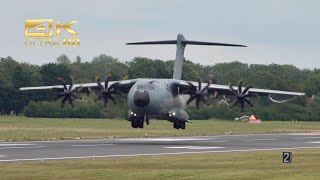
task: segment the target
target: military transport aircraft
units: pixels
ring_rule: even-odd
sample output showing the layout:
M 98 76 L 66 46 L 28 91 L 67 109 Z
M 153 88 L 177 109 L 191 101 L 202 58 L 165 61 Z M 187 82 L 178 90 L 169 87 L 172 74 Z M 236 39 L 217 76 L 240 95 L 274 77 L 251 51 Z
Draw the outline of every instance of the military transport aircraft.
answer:
M 35 90 L 54 89 L 60 92 L 55 100 L 63 97 L 61 104 L 62 108 L 67 100 L 73 108 L 73 101 L 75 98 L 75 93 L 87 93 L 94 92 L 100 95 L 99 98 L 103 100 L 106 106 L 109 99 L 116 103 L 113 94 L 128 93 L 127 101 L 129 109 L 128 114 L 128 120 L 133 128 L 144 128 L 144 122 L 149 125 L 149 119 L 151 118 L 168 120 L 173 123 L 173 127 L 177 129 L 186 129 L 186 122 L 190 122 L 188 114 L 185 110 L 187 104 L 194 100 L 198 110 L 200 102 L 207 104 L 206 95 L 208 94 L 236 96 L 235 102 L 231 105 L 232 107 L 240 104 L 242 112 L 245 103 L 251 106 L 254 106 L 246 97 L 257 96 L 268 96 L 272 94 L 299 96 L 305 95 L 304 93 L 252 88 L 252 86 L 242 87 L 242 80 L 238 86 L 203 83 L 199 80 L 198 82 L 192 82 L 181 80 L 182 68 L 184 57 L 184 52 L 186 45 L 201 45 L 224 46 L 245 47 L 247 46 L 232 44 L 194 41 L 186 40 L 182 34 L 179 34 L 176 40 L 155 41 L 128 43 L 126 45 L 143 45 L 166 44 L 176 44 L 177 48 L 173 75 L 173 79 L 134 79 L 118 81 L 110 81 L 110 77 L 103 83 L 98 77 L 95 83 L 75 84 L 66 85 L 64 82 L 60 85 L 33 87 L 23 87 L 19 90 Z

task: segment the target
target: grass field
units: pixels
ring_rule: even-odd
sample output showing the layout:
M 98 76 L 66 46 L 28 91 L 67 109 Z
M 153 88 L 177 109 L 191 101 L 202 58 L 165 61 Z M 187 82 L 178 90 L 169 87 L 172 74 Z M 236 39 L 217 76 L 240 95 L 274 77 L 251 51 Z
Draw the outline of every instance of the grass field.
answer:
M 91 119 L 56 119 L 34 118 L 7 116 L 0 116 L 0 141 L 12 141 L 35 140 L 53 140 L 91 138 L 144 137 L 146 133 L 148 137 L 171 136 L 208 135 L 230 133 L 230 130 L 233 134 L 244 133 L 259 133 L 292 132 L 305 132 L 320 131 L 320 122 L 305 122 L 277 121 L 269 122 L 265 121 L 261 124 L 250 124 L 242 122 L 215 120 L 196 120 L 192 123 L 187 125 L 186 130 L 177 130 L 172 127 L 172 122 L 152 120 L 150 125 L 145 127 L 144 129 L 135 129 L 131 128 L 130 122 L 123 120 Z
M 230 153 L 201 154 L 193 155 L 181 155 L 159 156 L 99 159 L 73 160 L 32 162 L 6 163 L 0 164 L 0 169 L 1 179 L 236 179 L 299 179 L 319 179 L 320 175 L 319 167 L 320 159 L 320 149 L 309 149 L 307 150 L 293 150 L 293 162 L 290 164 L 282 164 L 282 151 L 262 151 L 252 152 Z

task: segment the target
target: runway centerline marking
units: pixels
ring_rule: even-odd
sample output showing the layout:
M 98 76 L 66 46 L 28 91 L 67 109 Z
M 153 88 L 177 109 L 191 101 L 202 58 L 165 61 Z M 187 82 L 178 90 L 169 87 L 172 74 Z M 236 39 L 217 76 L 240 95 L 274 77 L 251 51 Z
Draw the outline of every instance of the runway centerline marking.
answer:
M 151 139 L 147 138 L 134 138 L 130 139 L 120 139 L 118 140 L 125 141 L 140 141 L 138 142 L 145 141 L 171 141 L 169 142 L 176 141 L 203 141 L 213 139 L 217 139 L 215 138 L 209 138 L 211 139 L 207 138 L 149 138 Z
M 244 141 L 250 142 L 253 141 L 273 141 L 278 139 L 250 139 L 248 140 L 241 140 Z
M 303 137 L 291 138 L 296 140 L 303 139 L 319 139 L 320 137 L 320 136 L 318 137 Z
M 182 152 L 162 153 L 155 153 L 137 154 L 117 155 L 88 156 L 82 156 L 66 157 L 46 158 L 40 158 L 20 159 L 6 159 L 0 160 L 0 162 L 11 162 L 26 161 L 30 161 L 49 160 L 57 160 L 76 159 L 81 159 L 100 158 L 109 158 L 124 157 L 128 157 L 147 156 L 153 156 L 172 155 L 176 155 L 191 154 L 195 154 L 214 153 L 218 153 L 237 152 L 243 152 L 262 151 L 282 150 L 286 150 L 305 149 L 309 149 L 320 148 L 320 146 L 315 146 L 313 147 L 301 147 L 281 148 L 273 148 L 259 149 L 255 149 L 235 150 L 225 150 L 205 151 L 200 151 L 186 152 Z
M 201 142 L 214 142 L 212 143 L 219 142 L 229 142 L 225 140 L 217 141 L 206 140 Z
M 212 149 L 225 148 L 223 147 L 217 147 L 203 146 L 178 146 L 174 147 L 164 147 L 162 148 L 177 149 L 188 149 L 195 150 L 208 149 Z
M 92 145 L 86 144 L 87 145 L 83 144 L 85 145 L 70 145 L 73 147 L 93 147 L 104 146 L 115 145 L 113 144 L 96 144 Z
M 313 143 L 317 144 L 320 143 L 320 141 L 314 141 L 312 142 L 306 142 L 309 143 Z

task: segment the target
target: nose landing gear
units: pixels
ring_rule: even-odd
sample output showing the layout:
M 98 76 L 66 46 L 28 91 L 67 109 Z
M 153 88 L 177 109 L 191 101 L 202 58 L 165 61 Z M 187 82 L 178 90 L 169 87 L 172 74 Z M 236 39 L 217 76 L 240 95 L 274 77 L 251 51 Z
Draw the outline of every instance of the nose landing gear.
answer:
M 131 120 L 131 124 L 132 128 L 142 128 L 144 127 L 144 123 L 145 121 L 148 126 L 150 123 L 150 121 L 147 115 L 134 115 L 136 116 L 131 116 L 129 119 L 130 122 Z
M 185 129 L 186 128 L 186 124 L 185 121 L 182 121 L 178 120 L 173 122 L 173 127 L 176 129 Z

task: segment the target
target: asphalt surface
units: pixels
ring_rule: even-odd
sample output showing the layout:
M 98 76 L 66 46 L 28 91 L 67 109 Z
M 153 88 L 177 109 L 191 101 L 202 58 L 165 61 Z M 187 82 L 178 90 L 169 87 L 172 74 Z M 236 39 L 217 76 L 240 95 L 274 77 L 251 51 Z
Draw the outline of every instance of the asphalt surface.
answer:
M 179 154 L 217 153 L 236 152 L 243 152 L 269 150 L 286 150 L 312 148 L 320 148 L 320 134 L 294 133 L 289 134 L 264 134 L 242 135 L 228 135 L 206 136 L 182 137 L 154 138 L 141 138 L 119 139 L 76 140 L 54 141 L 40 141 L 18 142 L 6 142 L 0 143 L 0 162 L 36 161 L 47 160 L 77 159 L 90 158 L 110 158 L 121 157 L 144 156 L 172 155 Z

